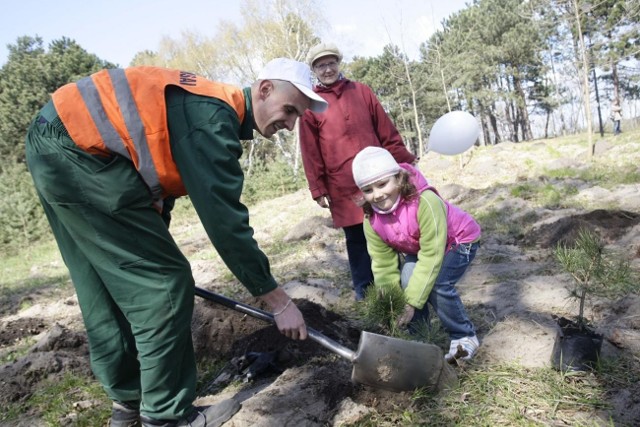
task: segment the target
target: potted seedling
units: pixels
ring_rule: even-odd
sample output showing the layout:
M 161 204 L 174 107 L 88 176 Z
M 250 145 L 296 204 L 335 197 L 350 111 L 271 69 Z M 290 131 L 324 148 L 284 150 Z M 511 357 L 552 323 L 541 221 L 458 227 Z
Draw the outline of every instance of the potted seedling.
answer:
M 587 298 L 598 296 L 611 298 L 625 294 L 631 289 L 631 273 L 628 261 L 610 252 L 605 251 L 605 244 L 598 235 L 588 229 L 581 229 L 573 245 L 565 244 L 558 244 L 554 251 L 554 256 L 564 270 L 573 277 L 573 285 L 570 290 L 570 298 L 575 298 L 579 303 L 579 309 L 577 318 L 572 320 L 561 317 L 555 317 L 559 327 L 553 349 L 552 360 L 553 365 L 556 369 L 564 371 L 584 371 L 592 368 L 599 358 L 602 341 L 602 335 L 596 333 L 593 326 L 585 317 L 584 311 Z

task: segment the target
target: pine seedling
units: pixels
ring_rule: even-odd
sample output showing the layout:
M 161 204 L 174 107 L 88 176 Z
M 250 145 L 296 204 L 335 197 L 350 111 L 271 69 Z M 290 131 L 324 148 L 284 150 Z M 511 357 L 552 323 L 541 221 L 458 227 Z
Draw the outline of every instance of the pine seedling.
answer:
M 403 314 L 406 301 L 403 289 L 399 286 L 375 286 L 371 285 L 367 290 L 361 312 L 365 323 L 370 327 L 378 329 L 387 334 L 394 336 L 398 336 L 402 333 L 396 325 L 397 319 Z
M 588 229 L 580 229 L 574 247 L 559 243 L 554 252 L 555 257 L 560 264 L 574 279 L 574 285 L 569 296 L 579 300 L 579 312 L 577 320 L 578 325 L 582 330 L 587 324 L 584 314 L 585 301 L 588 295 L 595 295 L 612 297 L 627 293 L 632 290 L 631 272 L 628 260 L 618 257 L 617 261 L 614 254 L 606 252 L 604 243 L 598 235 Z

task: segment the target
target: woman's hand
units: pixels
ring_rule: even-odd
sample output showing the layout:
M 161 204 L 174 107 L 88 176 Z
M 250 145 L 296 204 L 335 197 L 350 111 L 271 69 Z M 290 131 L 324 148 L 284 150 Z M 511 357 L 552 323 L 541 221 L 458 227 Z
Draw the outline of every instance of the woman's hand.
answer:
M 319 197 L 315 199 L 314 199 L 319 206 L 323 208 L 329 208 L 331 203 L 330 197 L 327 195 L 323 195 Z
M 405 308 L 403 313 L 397 320 L 396 325 L 401 328 L 402 328 L 408 325 L 411 320 L 413 319 L 415 312 L 415 308 L 412 306 L 406 303 Z

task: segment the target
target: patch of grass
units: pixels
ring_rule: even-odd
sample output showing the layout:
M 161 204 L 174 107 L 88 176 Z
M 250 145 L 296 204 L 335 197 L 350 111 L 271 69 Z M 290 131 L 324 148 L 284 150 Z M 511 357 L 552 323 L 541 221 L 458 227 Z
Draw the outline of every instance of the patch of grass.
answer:
M 554 158 L 558 158 L 562 157 L 562 153 L 555 147 L 551 144 L 547 144 L 546 146 L 546 150 L 550 156 L 550 157 Z
M 555 209 L 564 207 L 568 207 L 566 201 L 568 197 L 578 194 L 578 189 L 574 186 L 560 186 L 549 184 L 545 184 L 540 190 L 538 197 L 538 200 L 541 205 L 551 209 Z
M 195 221 L 199 221 L 197 214 L 190 200 L 189 196 L 184 196 L 176 199 L 174 207 L 171 213 L 171 218 L 172 216 L 170 227 L 172 230 L 179 227 L 192 224 Z M 200 233 L 200 228 L 197 228 L 197 233 Z
M 18 342 L 12 345 L 10 349 L 2 348 L 0 351 L 0 364 L 13 363 L 19 359 L 25 356 L 36 341 L 34 337 L 25 337 Z
M 264 251 L 269 253 L 269 258 L 279 259 L 293 256 L 298 253 L 307 251 L 309 244 L 308 240 L 303 240 L 290 242 L 286 242 L 283 240 L 284 232 L 279 235 L 274 236 L 273 242 L 267 245 L 264 245 Z
M 564 418 L 571 414 L 584 411 L 589 412 L 605 408 L 604 392 L 592 383 L 577 377 L 568 378 L 559 373 L 548 368 L 529 369 L 514 365 L 500 365 L 492 367 L 472 367 L 460 373 L 461 388 L 447 396 L 436 406 L 432 401 L 428 406 L 429 411 L 420 411 L 426 421 L 433 425 L 507 425 L 515 426 L 546 425 L 567 421 L 573 425 L 574 418 Z
M 0 313 L 15 312 L 29 307 L 32 302 L 28 297 L 36 293 L 53 298 L 72 292 L 73 287 L 70 281 L 67 268 L 63 262 L 55 242 L 53 240 L 46 242 L 34 243 L 18 254 L 4 253 L 0 267 Z
M 506 208 L 500 209 L 490 208 L 490 209 L 472 213 L 474 217 L 481 227 L 484 235 L 495 234 L 513 238 L 519 238 L 523 236 L 527 227 L 536 220 L 538 216 L 535 212 L 531 211 L 523 215 L 518 216 L 513 208 Z
M 607 389 L 596 375 L 568 376 L 548 368 L 525 368 L 516 364 L 482 365 L 468 364 L 458 372 L 460 387 L 443 396 L 434 396 L 419 390 L 413 394 L 414 407 L 385 414 L 374 413 L 349 426 L 354 427 L 386 427 L 401 425 L 445 427 L 454 426 L 536 426 L 559 425 L 602 426 L 606 422 L 593 414 L 611 408 L 606 399 Z
M 528 158 L 524 160 L 524 164 L 527 166 L 527 170 L 533 170 L 536 166 L 535 162 L 532 159 Z
M 560 168 L 552 169 L 545 169 L 544 172 L 546 176 L 553 178 L 559 179 L 574 178 L 578 178 L 580 175 L 580 170 L 575 168 L 565 167 Z
M 529 200 L 536 194 L 536 189 L 534 185 L 530 183 L 525 183 L 523 184 L 519 184 L 513 187 L 510 191 L 510 193 L 512 196 L 521 198 L 525 200 Z
M 43 420 L 49 427 L 59 427 L 71 425 L 81 427 L 92 427 L 100 425 L 105 425 L 110 416 L 111 404 L 99 383 L 92 378 L 75 375 L 67 372 L 63 377 L 44 381 L 39 389 L 29 398 L 25 402 L 12 404 L 7 408 L 3 408 L 1 420 L 9 422 L 18 421 L 28 413 L 34 413 L 41 414 Z M 73 407 L 76 402 L 92 402 L 91 406 L 82 410 Z
M 606 188 L 611 188 L 623 184 L 631 184 L 640 183 L 640 171 L 636 164 L 626 164 L 617 166 L 607 165 L 595 164 L 589 167 L 579 169 L 571 168 L 561 168 L 549 170 L 545 170 L 545 174 L 551 178 L 564 179 L 568 178 L 579 179 L 586 182 Z
M 572 185 L 565 186 L 547 183 L 532 183 L 528 182 L 514 186 L 509 193 L 513 196 L 521 199 L 531 201 L 538 205 L 551 209 L 555 209 L 563 207 L 567 207 L 566 201 L 568 197 L 578 194 L 577 188 Z
M 488 210 L 474 213 L 474 217 L 481 226 L 484 234 L 495 233 L 495 234 L 510 235 L 519 233 L 519 228 L 514 230 L 514 225 L 509 219 L 510 210 L 506 209 L 499 210 L 497 209 L 490 209 Z
M 29 281 L 35 286 L 48 280 L 48 278 L 56 278 L 67 274 L 67 269 L 63 262 L 55 242 L 52 240 L 35 244 L 33 244 L 26 248 L 18 254 L 2 253 L 2 263 L 0 263 L 0 289 L 2 292 L 14 290 L 23 286 Z

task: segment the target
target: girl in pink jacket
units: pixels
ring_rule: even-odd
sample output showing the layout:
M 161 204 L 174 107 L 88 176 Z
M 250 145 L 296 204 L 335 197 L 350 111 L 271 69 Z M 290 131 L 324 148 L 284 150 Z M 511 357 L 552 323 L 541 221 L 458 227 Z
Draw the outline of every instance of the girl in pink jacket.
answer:
M 466 313 L 455 286 L 475 257 L 481 232 L 479 225 L 469 214 L 444 200 L 417 169 L 407 163 L 398 164 L 387 150 L 380 147 L 367 147 L 358 153 L 354 159 L 352 169 L 355 182 L 362 192 L 365 216 L 364 229 L 371 260 L 375 286 L 403 286 L 406 298 L 405 311 L 398 321 L 398 326 L 407 326 L 413 331 L 418 322 L 429 322 L 428 302 L 439 317 L 451 340 L 449 352 L 445 356 L 446 360 L 453 364 L 457 359 L 470 360 L 480 346 L 474 326 Z M 404 255 L 404 261 L 398 269 L 398 254 Z

